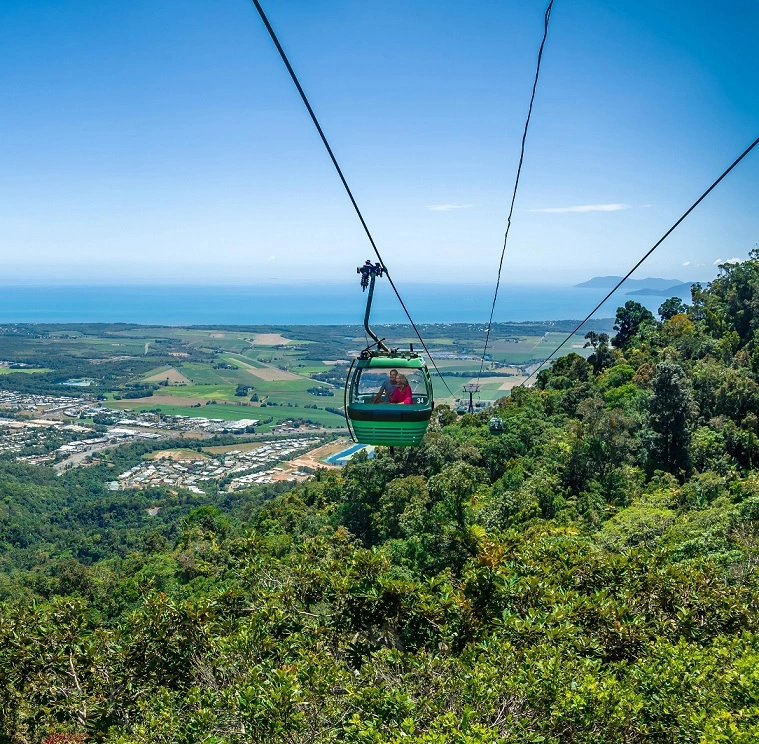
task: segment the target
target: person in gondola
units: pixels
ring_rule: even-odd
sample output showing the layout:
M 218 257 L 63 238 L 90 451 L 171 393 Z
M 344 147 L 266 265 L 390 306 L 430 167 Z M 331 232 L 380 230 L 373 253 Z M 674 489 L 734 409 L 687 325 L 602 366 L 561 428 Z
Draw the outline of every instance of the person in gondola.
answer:
M 407 379 L 404 375 L 398 375 L 397 378 L 398 385 L 393 393 L 390 397 L 390 402 L 400 404 L 412 404 L 412 391 Z
M 380 388 L 373 401 L 376 404 L 382 402 L 383 396 L 387 398 L 388 402 L 392 402 L 392 397 L 398 385 L 398 375 L 397 370 L 393 369 L 389 371 L 389 379 L 384 380 Z

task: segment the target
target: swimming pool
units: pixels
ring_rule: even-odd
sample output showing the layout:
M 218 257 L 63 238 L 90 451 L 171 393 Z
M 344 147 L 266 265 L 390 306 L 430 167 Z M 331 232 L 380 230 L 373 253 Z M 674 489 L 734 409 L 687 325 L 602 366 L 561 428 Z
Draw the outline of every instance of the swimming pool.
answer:
M 348 448 L 332 455 L 325 460 L 327 463 L 336 465 L 343 464 L 353 456 L 354 454 L 363 449 L 367 449 L 369 458 L 373 457 L 373 452 L 374 448 L 369 445 L 365 445 L 358 443 L 360 444 L 355 444 Z

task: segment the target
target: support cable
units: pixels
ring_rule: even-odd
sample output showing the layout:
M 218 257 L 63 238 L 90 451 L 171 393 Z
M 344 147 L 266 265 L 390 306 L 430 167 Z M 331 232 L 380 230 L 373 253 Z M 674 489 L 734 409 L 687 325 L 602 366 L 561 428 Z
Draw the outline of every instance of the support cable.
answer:
M 756 138 L 751 144 L 712 184 L 644 255 L 575 328 L 551 353 L 518 387 L 523 386 L 570 340 L 601 307 L 642 264 L 686 218 L 736 166 L 759 144 L 759 138 Z
M 529 106 L 521 143 L 521 150 L 507 222 L 499 265 L 496 285 L 491 308 L 484 348 L 477 380 L 478 384 L 483 370 L 488 347 L 494 313 L 497 301 L 503 265 L 512 218 L 524 158 L 526 139 L 532 113 L 540 71 L 544 47 L 546 42 L 552 8 L 554 0 L 550 0 L 546 9 L 544 19 L 544 31 L 538 54 L 536 69 Z
M 377 247 L 366 222 L 332 150 L 315 114 L 297 77 L 261 5 L 259 0 L 252 0 L 293 81 L 326 149 L 373 249 L 407 318 L 412 326 L 435 370 L 451 396 L 454 395 L 440 372 L 406 306 L 397 288 Z

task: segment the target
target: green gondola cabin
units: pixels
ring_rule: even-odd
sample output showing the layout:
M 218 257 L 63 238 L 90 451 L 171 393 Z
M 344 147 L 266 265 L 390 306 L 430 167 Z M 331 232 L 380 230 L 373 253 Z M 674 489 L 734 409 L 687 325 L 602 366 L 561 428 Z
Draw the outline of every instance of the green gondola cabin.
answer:
M 370 328 L 369 321 L 376 278 L 382 276 L 387 270 L 380 264 L 368 260 L 356 270 L 361 276 L 361 290 L 368 290 L 364 322 L 365 331 L 372 339 L 374 343 L 362 351 L 358 358 L 352 363 L 346 380 L 344 407 L 347 425 L 354 440 L 364 444 L 393 446 L 416 446 L 421 443 L 429 423 L 434 405 L 431 379 L 423 358 L 413 351 L 413 345 L 408 352 L 391 349 Z M 406 377 L 411 389 L 411 402 L 391 402 L 378 394 L 383 384 L 388 381 L 392 370 Z
M 423 358 L 414 353 L 392 352 L 388 354 L 376 354 L 357 359 L 351 369 L 346 390 L 346 412 L 350 427 L 356 440 L 365 444 L 392 446 L 419 446 L 426 431 L 433 409 L 432 383 Z M 408 404 L 394 404 L 386 402 L 374 402 L 380 388 L 393 368 L 407 377 L 411 390 L 412 402 Z

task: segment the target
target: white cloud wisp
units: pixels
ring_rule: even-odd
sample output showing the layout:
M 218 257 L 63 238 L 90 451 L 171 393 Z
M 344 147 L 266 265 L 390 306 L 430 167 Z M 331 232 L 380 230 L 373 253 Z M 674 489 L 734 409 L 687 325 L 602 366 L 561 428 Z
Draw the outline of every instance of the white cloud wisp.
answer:
M 611 204 L 583 205 L 564 207 L 541 208 L 529 209 L 525 211 L 537 213 L 577 213 L 600 212 L 612 212 L 630 209 L 631 205 L 619 203 L 613 203 Z
M 437 204 L 435 205 L 426 205 L 425 209 L 432 211 L 447 211 L 463 209 L 471 208 L 474 205 L 470 204 Z

